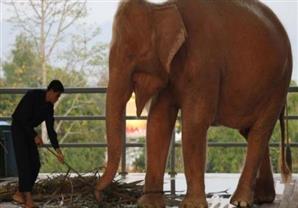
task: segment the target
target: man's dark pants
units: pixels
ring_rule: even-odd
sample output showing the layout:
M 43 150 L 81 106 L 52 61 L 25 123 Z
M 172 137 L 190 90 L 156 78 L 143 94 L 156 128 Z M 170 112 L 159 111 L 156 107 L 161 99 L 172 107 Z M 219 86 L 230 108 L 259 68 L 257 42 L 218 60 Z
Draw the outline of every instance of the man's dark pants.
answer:
M 20 192 L 32 192 L 33 187 L 38 175 L 40 168 L 40 164 L 39 153 L 36 145 L 33 138 L 28 138 L 22 126 L 13 121 L 11 128 L 14 147 L 16 159 L 17 169 L 18 167 L 19 189 Z

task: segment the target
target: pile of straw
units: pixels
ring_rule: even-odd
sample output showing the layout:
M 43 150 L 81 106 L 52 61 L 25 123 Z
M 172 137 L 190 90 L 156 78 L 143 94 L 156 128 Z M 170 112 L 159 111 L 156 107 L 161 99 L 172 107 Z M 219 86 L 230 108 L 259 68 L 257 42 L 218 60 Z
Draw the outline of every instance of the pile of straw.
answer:
M 69 172 L 65 173 L 67 174 L 50 177 L 44 179 L 38 180 L 34 187 L 34 199 L 37 204 L 43 207 L 64 207 L 81 208 L 85 207 L 91 208 L 96 207 L 133 207 L 142 193 L 142 185 L 140 185 L 141 181 L 138 181 L 130 183 L 125 183 L 118 181 L 114 181 L 104 192 L 104 198 L 100 205 L 97 203 L 94 197 L 94 189 L 96 182 L 98 179 L 98 174 L 86 176 L 70 176 Z M 0 201 L 12 201 L 11 197 L 17 188 L 17 182 L 10 182 L 0 188 Z

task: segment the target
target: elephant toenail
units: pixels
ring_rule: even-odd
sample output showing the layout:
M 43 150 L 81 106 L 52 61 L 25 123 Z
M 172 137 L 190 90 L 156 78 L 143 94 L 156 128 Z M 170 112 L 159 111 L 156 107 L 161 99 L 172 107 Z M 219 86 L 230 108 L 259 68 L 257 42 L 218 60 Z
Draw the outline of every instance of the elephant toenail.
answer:
M 238 201 L 233 201 L 232 204 L 237 207 L 238 207 L 239 204 Z
M 248 203 L 246 202 L 241 201 L 240 203 L 240 207 L 248 207 Z

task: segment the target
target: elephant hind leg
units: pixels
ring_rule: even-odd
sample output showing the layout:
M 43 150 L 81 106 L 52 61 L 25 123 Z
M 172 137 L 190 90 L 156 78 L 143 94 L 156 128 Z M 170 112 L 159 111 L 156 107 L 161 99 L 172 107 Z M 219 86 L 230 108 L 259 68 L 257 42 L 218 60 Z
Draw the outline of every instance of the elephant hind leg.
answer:
M 269 141 L 281 107 L 278 102 L 272 102 L 271 102 L 265 110 L 261 111 L 258 118 L 249 130 L 247 137 L 248 144 L 246 158 L 244 167 L 236 190 L 231 199 L 231 203 L 236 206 L 244 207 L 253 205 L 254 199 L 254 192 L 261 196 L 262 190 L 260 187 L 263 183 L 269 183 L 270 187 L 269 186 L 270 191 L 274 187 L 270 165 L 269 154 Z M 257 198 L 262 203 L 265 196 Z M 272 197 L 276 195 L 271 191 L 273 195 Z M 269 177 L 269 179 L 265 179 L 265 177 Z M 272 99 L 272 101 L 277 101 L 273 99 Z
M 247 142 L 249 132 L 250 130 L 250 128 L 243 128 L 245 129 L 240 129 L 239 132 L 246 140 Z
M 275 197 L 275 192 L 273 175 L 271 166 L 269 149 L 269 145 L 267 145 L 264 156 L 263 158 L 257 175 L 256 182 L 254 190 L 254 204 L 270 203 L 274 201 Z M 249 128 L 245 128 L 247 129 L 242 129 L 241 128 L 240 133 L 247 141 L 249 132 Z
M 266 151 L 259 170 L 257 175 L 255 188 L 254 195 L 254 204 L 270 203 L 274 201 L 275 197 L 275 193 L 274 182 L 271 165 L 269 154 L 269 146 L 267 146 L 265 151 Z
M 268 138 L 273 130 L 261 127 L 263 128 L 252 128 L 248 135 L 248 142 L 247 153 L 244 167 L 238 184 L 237 188 L 232 197 L 230 201 L 232 204 L 238 207 L 248 207 L 252 205 L 254 201 L 254 195 L 257 175 L 265 154 L 265 150 L 268 145 Z

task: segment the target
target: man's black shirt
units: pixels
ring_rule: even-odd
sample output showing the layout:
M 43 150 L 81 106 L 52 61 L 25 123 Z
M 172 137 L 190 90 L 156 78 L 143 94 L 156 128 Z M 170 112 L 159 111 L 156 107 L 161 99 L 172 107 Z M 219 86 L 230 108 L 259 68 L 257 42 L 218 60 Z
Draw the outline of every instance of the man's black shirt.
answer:
M 34 139 L 37 134 L 34 129 L 34 127 L 39 126 L 44 120 L 46 123 L 47 131 L 52 145 L 56 150 L 59 146 L 57 139 L 57 135 L 54 129 L 54 118 L 53 116 L 54 112 L 53 108 L 53 104 L 49 102 L 46 102 L 46 90 L 29 90 L 21 100 L 14 112 L 12 116 L 14 122 L 18 125 L 23 126 L 24 130 L 28 137 Z

